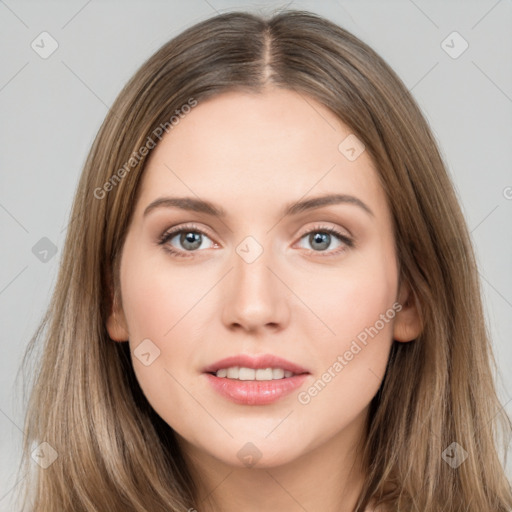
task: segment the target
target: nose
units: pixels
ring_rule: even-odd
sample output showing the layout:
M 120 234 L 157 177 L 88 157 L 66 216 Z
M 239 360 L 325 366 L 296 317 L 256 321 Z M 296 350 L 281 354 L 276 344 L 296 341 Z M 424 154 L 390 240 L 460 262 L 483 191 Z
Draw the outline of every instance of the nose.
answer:
M 270 254 L 270 250 L 266 250 L 253 261 L 245 259 L 235 252 L 233 256 L 233 269 L 227 279 L 224 292 L 223 323 L 231 330 L 258 331 L 264 329 L 270 329 L 274 331 L 282 330 L 288 324 L 290 313 L 287 298 L 287 288 L 277 276 L 279 272 Z

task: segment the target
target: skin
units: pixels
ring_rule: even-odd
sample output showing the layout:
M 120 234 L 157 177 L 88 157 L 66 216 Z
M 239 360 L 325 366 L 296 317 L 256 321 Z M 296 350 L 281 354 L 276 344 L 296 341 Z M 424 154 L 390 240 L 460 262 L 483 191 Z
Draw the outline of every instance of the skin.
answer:
M 132 351 L 148 337 L 161 353 L 148 367 L 132 356 L 135 373 L 146 396 L 158 414 L 172 427 L 200 486 L 200 512 L 213 510 L 214 502 L 224 511 L 254 511 L 353 510 L 365 474 L 354 449 L 365 440 L 362 436 L 367 410 L 381 383 L 393 340 L 407 342 L 417 337 L 421 328 L 418 313 L 406 284 L 398 290 L 398 265 L 394 246 L 392 217 L 373 162 L 366 151 L 350 162 L 337 147 L 352 131 L 317 101 L 288 90 L 270 89 L 259 95 L 231 91 L 198 104 L 155 148 L 147 165 L 122 253 L 120 272 L 121 300 L 115 303 L 107 327 L 113 341 L 129 341 Z M 241 353 L 273 353 L 305 367 L 310 374 L 300 389 L 272 404 L 260 406 L 238 405 L 214 392 L 201 369 L 219 359 Z M 398 301 L 403 307 L 306 406 L 298 401 L 298 392 L 308 389 L 349 349 L 352 341 Z M 207 233 L 199 249 L 188 250 L 187 257 L 174 257 L 157 243 L 163 232 L 190 222 Z M 169 207 L 154 208 L 146 217 L 142 213 L 151 202 L 163 196 L 190 196 L 211 201 L 227 211 L 225 219 Z M 354 204 L 333 204 L 284 218 L 280 212 L 286 203 L 335 192 L 355 196 L 371 209 L 373 216 Z M 332 236 L 325 250 L 305 233 L 333 227 L 355 240 L 352 248 Z M 249 264 L 235 250 L 247 236 L 253 236 L 264 252 Z M 255 466 L 249 467 L 236 455 L 250 441 L 262 454 Z M 166 243 L 186 253 L 188 246 L 176 235 Z

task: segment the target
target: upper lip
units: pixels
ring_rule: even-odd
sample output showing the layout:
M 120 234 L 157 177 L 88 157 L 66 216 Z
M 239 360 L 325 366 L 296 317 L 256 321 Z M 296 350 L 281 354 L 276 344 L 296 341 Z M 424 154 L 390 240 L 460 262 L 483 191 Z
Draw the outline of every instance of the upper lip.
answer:
M 295 374 L 309 373 L 307 370 L 298 365 L 280 357 L 270 354 L 255 355 L 243 354 L 227 357 L 209 365 L 203 369 L 203 373 L 213 373 L 220 369 L 237 366 L 255 369 L 276 368 L 281 368 L 290 371 Z

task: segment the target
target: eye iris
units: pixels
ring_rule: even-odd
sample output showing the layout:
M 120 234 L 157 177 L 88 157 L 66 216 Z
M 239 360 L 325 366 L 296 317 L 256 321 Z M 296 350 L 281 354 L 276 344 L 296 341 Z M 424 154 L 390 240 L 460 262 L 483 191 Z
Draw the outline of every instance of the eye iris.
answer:
M 193 231 L 182 231 L 179 238 L 180 243 L 185 250 L 190 251 L 196 250 L 201 246 L 202 238 L 202 233 Z M 332 235 L 328 232 L 322 231 L 317 231 L 309 234 L 309 241 L 313 248 L 317 250 L 327 250 L 330 244 Z
M 201 244 L 201 234 L 192 232 L 183 232 L 180 237 L 180 242 L 185 249 L 192 250 L 197 249 Z M 193 244 L 191 246 L 187 244 Z
M 330 244 L 330 239 L 331 235 L 327 233 L 316 232 L 316 233 L 310 235 L 310 242 L 311 244 L 315 249 L 315 243 L 317 243 L 321 245 L 321 247 L 316 247 L 317 249 L 321 249 L 322 250 L 327 249 Z

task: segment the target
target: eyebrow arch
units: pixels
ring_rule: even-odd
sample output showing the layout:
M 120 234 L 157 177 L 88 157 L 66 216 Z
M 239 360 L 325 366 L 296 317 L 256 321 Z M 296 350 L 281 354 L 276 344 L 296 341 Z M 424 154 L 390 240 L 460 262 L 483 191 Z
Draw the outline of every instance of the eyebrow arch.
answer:
M 151 211 L 161 207 L 174 207 L 188 211 L 192 211 L 209 215 L 221 218 L 228 216 L 223 208 L 205 200 L 191 197 L 161 197 L 150 203 L 144 210 L 143 216 L 147 216 Z M 296 215 L 305 211 L 333 204 L 351 204 L 359 207 L 373 217 L 374 213 L 366 204 L 359 199 L 353 196 L 344 194 L 329 194 L 287 204 L 283 211 L 283 217 Z

